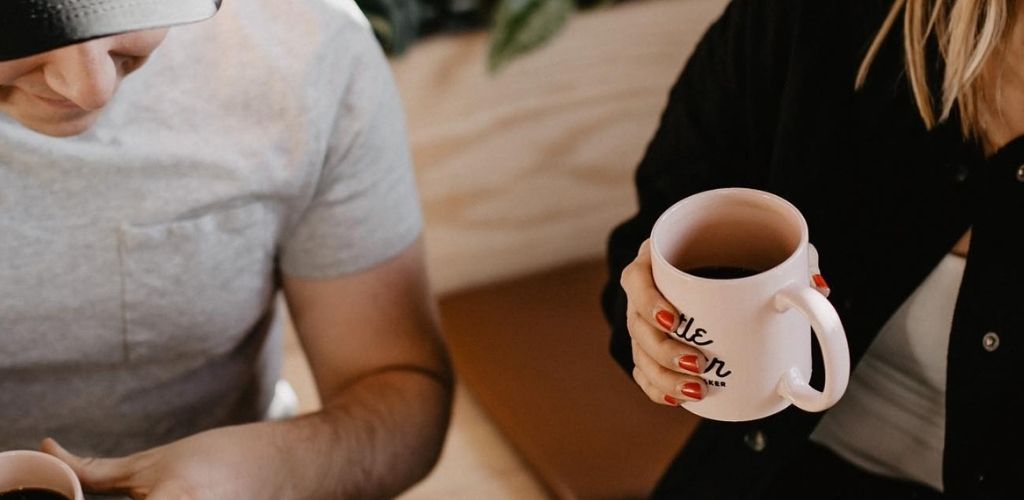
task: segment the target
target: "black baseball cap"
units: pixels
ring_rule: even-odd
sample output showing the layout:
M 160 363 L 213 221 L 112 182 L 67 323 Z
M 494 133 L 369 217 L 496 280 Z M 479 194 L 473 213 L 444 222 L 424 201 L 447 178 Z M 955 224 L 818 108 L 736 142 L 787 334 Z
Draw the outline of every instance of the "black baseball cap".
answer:
M 0 61 L 16 59 L 97 38 L 133 31 L 172 26 L 200 21 L 212 17 L 220 7 L 222 0 L 0 0 Z

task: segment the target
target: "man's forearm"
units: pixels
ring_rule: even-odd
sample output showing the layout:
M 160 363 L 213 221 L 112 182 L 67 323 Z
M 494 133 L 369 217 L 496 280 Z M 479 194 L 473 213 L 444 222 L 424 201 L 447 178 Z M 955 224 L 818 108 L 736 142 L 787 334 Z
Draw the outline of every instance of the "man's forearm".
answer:
M 391 498 L 421 479 L 431 470 L 440 452 L 449 420 L 452 395 L 452 383 L 447 374 L 399 367 L 370 374 L 355 381 L 336 394 L 328 395 L 321 411 L 291 420 L 272 424 L 272 438 L 292 484 L 287 489 L 293 499 Z

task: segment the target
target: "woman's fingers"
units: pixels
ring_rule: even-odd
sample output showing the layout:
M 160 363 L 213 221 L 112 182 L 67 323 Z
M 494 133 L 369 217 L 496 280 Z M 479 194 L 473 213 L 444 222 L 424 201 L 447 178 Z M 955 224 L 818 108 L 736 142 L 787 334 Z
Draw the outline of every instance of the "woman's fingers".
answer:
M 627 327 L 632 339 L 633 360 L 635 365 L 633 373 L 634 379 L 652 401 L 660 404 L 676 406 L 681 402 L 702 400 L 708 388 L 701 377 L 707 359 L 698 349 L 675 340 L 672 336 L 679 322 L 677 311 L 660 293 L 655 286 L 651 269 L 650 239 L 642 244 L 636 259 L 623 270 L 620 282 L 628 297 L 627 318 Z
M 630 303 L 636 311 L 655 327 L 666 333 L 674 331 L 678 323 L 678 315 L 676 310 L 656 289 L 652 273 L 650 249 L 650 240 L 646 240 L 641 246 L 636 259 L 624 269 L 620 278 L 620 283 L 627 295 Z
M 676 406 L 685 401 L 700 401 L 706 393 L 706 386 L 700 378 L 691 376 L 672 374 L 679 378 L 669 382 L 662 380 L 656 383 L 639 365 L 634 367 L 633 374 L 634 381 L 638 384 L 651 401 L 663 405 Z M 669 388 L 665 388 L 666 384 Z
M 642 317 L 639 311 L 632 311 L 627 319 L 627 327 L 634 342 L 634 350 L 638 347 L 663 368 L 684 374 L 701 375 L 706 363 L 706 357 L 697 349 L 674 339 L 664 332 L 654 327 Z
M 702 374 L 705 358 L 699 350 L 674 340 L 671 336 L 678 323 L 678 315 L 675 309 L 656 289 L 651 271 L 650 239 L 642 244 L 637 257 L 622 273 L 621 283 L 627 295 L 629 302 L 627 310 L 627 327 L 634 340 L 653 358 L 662 366 L 668 369 L 684 373 Z
M 702 400 L 706 392 L 706 384 L 699 376 L 682 374 L 662 367 L 634 343 L 633 357 L 635 365 L 656 397 L 655 401 L 667 403 L 665 395 L 677 400 Z

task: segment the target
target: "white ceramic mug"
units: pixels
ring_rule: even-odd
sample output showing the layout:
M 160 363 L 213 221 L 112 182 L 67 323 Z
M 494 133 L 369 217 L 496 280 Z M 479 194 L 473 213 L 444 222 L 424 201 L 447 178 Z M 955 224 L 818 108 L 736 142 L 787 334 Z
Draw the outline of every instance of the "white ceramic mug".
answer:
M 673 205 L 656 221 L 651 238 L 652 265 L 655 283 L 662 295 L 678 309 L 681 319 L 673 337 L 700 349 L 707 356 L 703 377 L 709 388 L 702 401 L 684 401 L 681 406 L 702 417 L 726 421 L 756 420 L 780 411 L 792 404 L 807 411 L 823 411 L 837 402 L 845 391 L 849 376 L 849 354 L 844 329 L 834 308 L 812 281 L 812 274 L 817 272 L 817 254 L 809 243 L 806 220 L 792 204 L 776 195 L 746 188 L 726 188 L 697 193 Z M 822 349 L 825 369 L 825 384 L 822 392 L 811 387 L 811 325 Z M 724 268 L 749 270 L 749 276 L 734 278 L 708 278 L 694 275 L 721 275 Z
M 69 466 L 55 457 L 41 452 L 24 450 L 18 450 L 0 453 L 0 493 L 27 488 L 41 488 L 51 490 L 61 494 L 72 500 L 83 500 L 84 496 L 79 480 Z

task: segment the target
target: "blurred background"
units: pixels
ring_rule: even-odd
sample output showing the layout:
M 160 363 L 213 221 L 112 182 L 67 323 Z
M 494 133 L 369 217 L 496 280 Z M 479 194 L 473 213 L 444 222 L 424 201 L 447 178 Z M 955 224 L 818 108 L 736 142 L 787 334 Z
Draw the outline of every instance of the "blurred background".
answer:
M 459 377 L 453 424 L 438 468 L 402 499 L 476 498 L 499 499 L 588 498 L 644 498 L 697 421 L 687 413 L 649 403 L 607 354 L 608 330 L 600 314 L 599 294 L 605 280 L 604 245 L 610 229 L 635 211 L 632 174 L 656 128 L 668 91 L 700 36 L 726 5 L 724 0 L 639 0 L 574 4 L 572 0 L 517 0 L 483 3 L 478 0 L 368 0 L 360 2 L 392 57 L 392 66 L 404 101 L 426 220 L 426 241 L 432 281 L 440 300 L 444 327 Z M 301 412 L 315 409 L 319 404 L 301 351 L 293 337 L 286 340 L 285 377 L 297 391 Z

